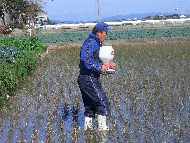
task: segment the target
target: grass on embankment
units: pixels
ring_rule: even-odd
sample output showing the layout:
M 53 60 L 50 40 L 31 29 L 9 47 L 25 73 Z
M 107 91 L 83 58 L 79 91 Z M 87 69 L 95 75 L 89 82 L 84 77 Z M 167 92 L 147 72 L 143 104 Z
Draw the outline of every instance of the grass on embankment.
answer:
M 17 87 L 19 87 L 20 82 L 23 78 L 24 77 L 30 73 L 30 71 L 34 70 L 38 61 L 39 57 L 47 50 L 47 46 L 46 46 L 36 37 L 32 37 L 31 40 L 28 36 L 28 38 L 20 40 L 19 41 L 13 38 L 5 39 L 0 41 L 1 54 L 0 59 L 0 100 L 4 99 L 7 95 L 12 95 L 14 91 Z

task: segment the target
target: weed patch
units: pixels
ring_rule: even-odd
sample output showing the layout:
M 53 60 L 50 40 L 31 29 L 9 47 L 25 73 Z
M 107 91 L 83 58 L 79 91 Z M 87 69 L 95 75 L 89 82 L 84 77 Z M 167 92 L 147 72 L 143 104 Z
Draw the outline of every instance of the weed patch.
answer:
M 18 82 L 21 78 L 26 76 L 30 71 L 35 69 L 39 56 L 39 54 L 41 54 L 47 50 L 47 46 L 46 46 L 36 37 L 29 38 L 29 37 L 25 39 L 17 40 L 13 38 L 5 39 L 1 41 L 0 42 L 0 53 L 1 51 L 0 60 L 0 99 L 3 99 L 7 94 L 11 95 L 12 93 L 19 84 Z

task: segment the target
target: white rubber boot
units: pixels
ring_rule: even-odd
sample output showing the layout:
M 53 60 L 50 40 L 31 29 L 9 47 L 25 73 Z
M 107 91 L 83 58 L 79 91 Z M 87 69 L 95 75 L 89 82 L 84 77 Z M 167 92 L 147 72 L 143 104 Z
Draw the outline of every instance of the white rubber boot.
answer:
M 85 117 L 84 130 L 91 129 L 93 128 L 92 119 L 91 117 Z
M 106 123 L 106 116 L 100 115 L 99 114 L 97 118 L 98 122 L 98 129 L 101 130 L 109 130 L 109 129 Z

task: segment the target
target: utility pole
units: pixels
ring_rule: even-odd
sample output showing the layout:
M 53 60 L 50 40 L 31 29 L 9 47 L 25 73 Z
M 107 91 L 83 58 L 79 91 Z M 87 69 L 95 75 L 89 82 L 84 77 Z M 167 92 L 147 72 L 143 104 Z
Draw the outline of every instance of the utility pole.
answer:
M 97 0 L 98 4 L 98 12 L 99 18 L 99 22 L 101 22 L 100 13 L 99 0 Z

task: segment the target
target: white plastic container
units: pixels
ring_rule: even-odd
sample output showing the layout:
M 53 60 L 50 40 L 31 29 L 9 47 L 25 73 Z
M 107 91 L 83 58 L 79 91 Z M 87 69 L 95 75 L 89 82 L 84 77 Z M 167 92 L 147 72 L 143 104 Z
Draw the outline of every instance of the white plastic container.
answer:
M 99 57 L 101 61 L 105 64 L 106 64 L 113 60 L 114 56 L 114 48 L 113 50 L 112 46 L 104 46 L 100 47 L 99 53 Z
M 114 57 L 114 48 L 113 50 L 112 46 L 104 46 L 100 47 L 99 53 L 99 57 L 101 61 L 105 64 L 106 64 L 112 61 Z M 109 69 L 105 72 L 108 74 L 116 73 L 115 72 L 115 70 L 113 69 L 107 68 Z

